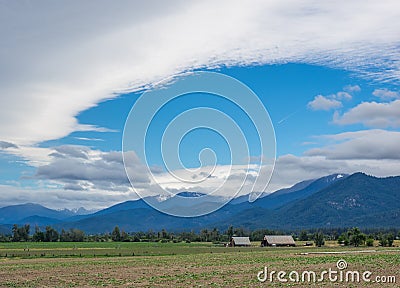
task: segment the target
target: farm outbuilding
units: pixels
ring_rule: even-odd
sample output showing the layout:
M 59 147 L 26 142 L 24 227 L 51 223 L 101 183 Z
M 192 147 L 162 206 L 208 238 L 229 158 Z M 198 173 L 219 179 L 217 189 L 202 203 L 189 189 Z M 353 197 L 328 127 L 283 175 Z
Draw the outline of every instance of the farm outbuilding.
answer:
M 295 242 L 292 236 L 288 235 L 265 235 L 261 243 L 261 246 L 296 246 Z
M 251 246 L 251 243 L 249 237 L 239 237 L 233 236 L 230 241 L 229 246 L 234 247 L 242 247 Z

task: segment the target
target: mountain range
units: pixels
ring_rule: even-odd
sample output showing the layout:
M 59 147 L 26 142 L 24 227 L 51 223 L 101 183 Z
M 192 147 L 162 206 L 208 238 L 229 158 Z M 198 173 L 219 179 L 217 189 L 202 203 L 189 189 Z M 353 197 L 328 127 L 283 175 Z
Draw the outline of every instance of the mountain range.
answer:
M 157 201 L 153 199 L 127 201 L 93 213 L 83 210 L 77 211 L 63 210 L 59 211 L 47 208 L 37 204 L 25 204 L 4 207 L 0 209 L 0 234 L 10 228 L 12 224 L 24 224 L 28 223 L 32 226 L 37 225 L 43 227 L 49 224 L 57 229 L 79 228 L 89 234 L 111 232 L 115 225 L 126 231 L 142 231 L 166 229 L 172 231 L 192 230 L 197 231 L 204 228 L 214 228 L 225 229 L 231 225 L 237 227 L 241 226 L 250 229 L 266 228 L 271 229 L 329 228 L 342 227 L 400 227 L 400 176 L 393 177 L 379 178 L 361 173 L 356 173 L 351 175 L 335 174 L 316 179 L 302 181 L 289 188 L 282 189 L 270 194 L 263 194 L 261 198 L 252 203 L 248 203 L 248 195 L 241 196 L 234 199 L 222 208 L 210 214 L 204 216 L 191 218 L 183 218 L 167 215 L 156 210 L 149 206 L 145 201 Z M 162 204 L 166 207 L 173 205 L 179 205 L 179 198 L 200 197 L 204 194 L 189 191 L 180 193 L 179 197 L 167 199 Z M 222 201 L 217 196 L 214 201 Z M 198 205 L 207 205 L 207 203 L 202 203 Z M 195 206 L 188 209 L 196 209 Z

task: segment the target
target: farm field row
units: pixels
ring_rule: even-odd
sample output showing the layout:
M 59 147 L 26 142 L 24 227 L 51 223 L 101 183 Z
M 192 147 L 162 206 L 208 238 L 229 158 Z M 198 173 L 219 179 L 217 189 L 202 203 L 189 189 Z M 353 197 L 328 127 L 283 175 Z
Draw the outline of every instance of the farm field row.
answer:
M 272 247 L 267 248 L 261 247 L 259 242 L 252 242 L 252 247 L 237 247 L 234 249 L 225 247 L 223 244 L 213 244 L 209 242 L 176 243 L 146 242 L 13 242 L 9 243 L 0 243 L 0 258 L 8 258 L 65 257 L 101 257 L 124 256 L 149 256 L 166 255 L 187 254 L 214 253 L 264 251 L 271 249 L 277 249 Z M 311 251 L 315 249 L 322 251 L 334 249 L 341 251 L 355 249 L 352 247 L 340 247 L 336 241 L 327 241 L 324 247 L 303 247 L 305 242 L 297 241 L 297 247 L 287 248 L 281 247 L 279 251 L 297 252 Z M 394 246 L 400 247 L 400 241 L 396 240 Z M 360 249 L 375 249 L 378 247 L 365 247 Z

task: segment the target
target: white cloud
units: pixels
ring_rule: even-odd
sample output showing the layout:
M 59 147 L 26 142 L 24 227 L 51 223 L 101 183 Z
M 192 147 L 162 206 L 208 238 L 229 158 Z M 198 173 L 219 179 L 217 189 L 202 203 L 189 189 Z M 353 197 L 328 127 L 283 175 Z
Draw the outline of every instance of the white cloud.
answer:
M 350 100 L 352 99 L 352 95 L 350 93 L 356 92 L 361 90 L 359 86 L 357 85 L 351 86 L 347 85 L 342 89 L 346 91 L 340 91 L 334 94 L 331 94 L 327 96 L 321 95 L 319 95 L 315 96 L 314 100 L 309 102 L 307 106 L 311 109 L 314 110 L 324 110 L 326 111 L 334 109 L 340 108 L 343 106 L 342 101 L 346 100 Z
M 87 209 L 98 209 L 105 208 L 124 201 L 138 199 L 137 194 L 132 191 L 126 192 L 104 190 L 92 189 L 91 191 L 71 190 L 66 191 L 66 190 L 56 187 L 22 187 L 7 185 L 0 185 L 1 192 L 0 196 L 1 207 L 11 205 L 29 203 L 37 203 L 53 209 L 65 209 L 63 208 L 73 209 L 81 207 L 85 207 Z
M 258 176 L 269 177 L 271 170 L 266 167 L 261 167 L 255 164 L 248 165 L 218 165 L 214 167 L 205 166 L 194 172 L 193 171 L 181 170 L 173 171 L 174 175 L 167 173 L 162 173 L 154 175 L 155 180 L 162 188 L 176 193 L 184 191 L 193 191 L 222 196 L 231 196 L 248 194 L 253 191 L 258 191 L 257 183 L 254 187 Z M 195 175 L 197 177 L 192 177 L 193 181 L 178 181 L 177 176 L 182 179 L 186 179 L 188 173 L 191 175 Z M 213 171 L 210 176 L 209 171 Z
M 82 146 L 65 145 L 53 148 L 54 152 L 49 155 L 51 159 L 49 163 L 38 167 L 36 174 L 36 178 L 52 181 L 61 185 L 67 190 L 105 190 L 126 192 L 131 189 L 129 180 L 126 175 L 124 164 L 122 157 L 122 152 L 110 151 L 112 152 L 103 152 Z M 134 180 L 135 187 L 147 188 L 150 184 L 150 179 L 144 167 L 134 152 L 125 152 L 125 158 L 126 168 Z
M 339 113 L 335 113 L 333 121 L 336 124 L 342 125 L 361 124 L 368 127 L 381 128 L 386 128 L 391 127 L 395 128 L 400 127 L 400 100 L 396 100 L 388 103 L 364 102 L 360 104 L 341 115 Z
M 54 151 L 48 148 L 39 147 L 35 146 L 31 146 L 27 145 L 29 146 L 18 146 L 18 149 L 7 149 L 7 152 L 16 156 L 20 158 L 26 164 L 30 166 L 36 167 L 47 164 L 51 161 L 51 157 L 49 155 L 54 152 Z
M 361 87 L 358 85 L 348 85 L 344 87 L 343 90 L 347 92 L 359 92 L 361 91 Z
M 239 194 L 249 194 L 252 189 L 260 169 L 256 164 L 246 165 L 221 166 L 211 167 L 205 166 L 195 170 L 176 170 L 171 173 L 158 170 L 152 176 L 134 152 L 126 152 L 123 162 L 121 151 L 104 152 L 97 150 L 92 150 L 86 146 L 64 145 L 47 149 L 49 161 L 38 166 L 34 177 L 49 183 L 54 183 L 57 187 L 74 191 L 112 191 L 124 193 L 135 191 L 142 196 L 152 196 L 166 193 L 161 189 L 177 193 L 184 191 L 193 191 L 222 196 L 233 196 L 243 187 Z M 125 171 L 124 163 L 133 185 L 133 190 Z M 194 181 L 183 181 L 179 179 L 191 179 Z M 265 171 L 261 169 L 267 178 Z
M 352 98 L 352 97 L 349 93 L 342 91 L 341 91 L 337 93 L 333 96 L 335 99 L 342 100 L 351 100 Z
M 268 191 L 274 191 L 277 189 L 284 187 L 288 187 L 300 181 L 307 179 L 313 179 L 335 173 L 342 173 L 351 174 L 357 172 L 362 172 L 380 177 L 393 176 L 400 175 L 400 161 L 396 160 L 386 159 L 330 159 L 324 156 L 305 156 L 285 155 L 278 158 Z
M 313 101 L 311 101 L 308 103 L 308 107 L 313 110 L 323 110 L 327 111 L 329 110 L 338 108 L 342 107 L 342 103 L 340 101 L 333 99 L 328 99 L 328 98 L 321 95 L 319 95 L 315 97 Z
M 270 168 L 260 168 L 257 164 L 210 167 L 206 166 L 196 170 L 180 170 L 172 171 L 174 175 L 166 172 L 159 167 L 150 167 L 152 176 L 133 151 L 126 153 L 123 162 L 122 151 L 115 151 L 105 152 L 78 145 L 64 145 L 48 148 L 29 148 L 23 147 L 23 153 L 19 156 L 24 157 L 24 153 L 35 153 L 28 164 L 37 167 L 34 175 L 25 177 L 36 182 L 36 189 L 51 194 L 52 189 L 46 189 L 52 187 L 59 191 L 63 189 L 67 195 L 74 195 L 78 192 L 93 192 L 93 199 L 99 193 L 105 192 L 106 196 L 113 191 L 114 195 L 129 195 L 136 192 L 143 196 L 151 196 L 165 194 L 163 189 L 176 193 L 184 191 L 193 191 L 222 196 L 233 196 L 240 190 L 239 195 L 247 194 L 256 189 L 263 183 L 256 182 L 256 178 L 259 174 L 263 177 L 270 177 Z M 43 195 L 39 193 L 37 201 L 41 203 L 48 203 L 39 198 Z M 133 189 L 127 176 L 125 168 L 133 183 Z M 182 181 L 178 179 L 193 179 L 193 181 Z M 110 201 L 116 201 L 110 195 Z M 29 190 L 21 188 L 25 192 Z
M 16 148 L 18 148 L 18 146 L 12 143 L 5 141 L 0 141 L 0 149 Z
M 223 65 L 243 65 L 267 63 L 301 62 L 344 68 L 364 76 L 384 81 L 400 81 L 398 38 L 400 4 L 396 1 L 345 1 L 341 2 L 289 1 L 257 1 L 244 3 L 240 1 L 179 1 L 113 2 L 101 1 L 69 2 L 42 1 L 32 5 L 23 1 L 8 1 L 0 4 L 0 32 L 2 36 L 0 78 L 0 139 L 23 146 L 63 137 L 74 131 L 102 128 L 78 123 L 75 116 L 102 100 L 114 97 L 121 91 L 138 89 L 172 74 L 196 68 Z
M 375 89 L 372 94 L 377 97 L 381 99 L 382 100 L 388 100 L 399 99 L 400 97 L 400 93 L 396 91 L 391 91 L 387 89 Z
M 386 159 L 395 161 L 400 159 L 400 132 L 372 129 L 374 130 L 367 130 L 352 132 L 348 132 L 332 135 L 326 135 L 321 138 L 334 141 L 334 143 L 321 148 L 315 148 L 307 151 L 304 155 L 311 156 L 323 156 L 328 159 L 345 160 L 381 160 Z

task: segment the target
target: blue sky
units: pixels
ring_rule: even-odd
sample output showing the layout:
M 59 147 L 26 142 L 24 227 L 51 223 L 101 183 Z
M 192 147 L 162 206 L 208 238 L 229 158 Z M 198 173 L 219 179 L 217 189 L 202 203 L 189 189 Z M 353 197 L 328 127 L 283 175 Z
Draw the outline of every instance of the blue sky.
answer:
M 208 147 L 217 155 L 215 175 L 202 185 L 181 183 L 166 172 L 160 149 L 161 136 L 172 119 L 180 113 L 196 107 L 209 107 L 229 115 L 246 134 L 251 157 L 256 158 L 261 154 L 255 128 L 245 113 L 224 99 L 203 93 L 195 93 L 175 99 L 163 108 L 154 120 L 146 139 L 147 159 L 143 159 L 137 151 L 125 151 L 135 183 L 133 189 L 127 178 L 122 160 L 122 142 L 124 125 L 131 108 L 142 95 L 161 80 L 189 71 L 211 71 L 233 77 L 249 87 L 259 98 L 269 113 L 276 135 L 276 166 L 267 192 L 292 185 L 299 181 L 335 173 L 351 173 L 360 171 L 382 177 L 400 174 L 399 150 L 400 132 L 400 41 L 398 34 L 400 6 L 395 0 L 382 3 L 371 1 L 316 3 L 312 1 L 266 1 L 249 5 L 231 1 L 192 3 L 174 1 L 168 4 L 156 1 L 147 4 L 125 3 L 125 9 L 110 3 L 53 3 L 44 1 L 32 7 L 24 3 L 2 3 L 0 32 L 5 40 L 0 55 L 1 67 L 0 92 L 0 205 L 34 202 L 53 207 L 77 207 L 98 208 L 138 197 L 137 190 L 157 195 L 154 180 L 170 191 L 196 190 L 208 193 L 224 182 L 228 190 L 235 186 L 235 177 L 245 174 L 260 179 L 269 178 L 253 166 L 251 173 L 237 162 L 227 171 L 231 160 L 228 148 L 236 145 L 209 129 L 198 129 L 186 134 L 178 148 L 183 165 L 193 169 L 200 165 L 199 152 Z M 213 154 L 208 151 L 203 155 L 205 168 L 195 172 L 202 176 L 213 164 Z M 255 183 L 247 183 L 243 193 L 258 192 Z M 177 164 L 171 167 L 173 173 L 182 173 Z M 152 173 L 146 173 L 146 160 Z M 139 134 L 133 141 L 144 141 Z
M 307 150 L 315 146 L 314 136 L 366 129 L 361 123 L 347 126 L 333 124 L 333 111 L 346 111 L 365 101 L 380 101 L 371 93 L 378 89 L 384 89 L 396 91 L 396 85 L 357 77 L 354 73 L 343 70 L 305 64 L 283 64 L 271 65 L 221 68 L 210 70 L 234 77 L 244 83 L 257 94 L 267 109 L 273 122 L 277 140 L 277 156 L 288 154 L 300 156 Z M 143 91 L 119 95 L 116 99 L 101 102 L 97 106 L 81 112 L 77 117 L 79 123 L 105 127 L 114 131 L 108 133 L 91 131 L 73 133 L 64 138 L 42 143 L 41 147 L 50 147 L 58 145 L 84 145 L 104 151 L 118 151 L 122 149 L 122 134 L 127 116 L 132 107 Z M 161 138 L 161 134 L 175 115 L 190 108 L 201 106 L 212 107 L 222 110 L 227 101 L 220 99 L 199 94 L 178 101 L 174 101 L 161 113 L 160 120 L 155 119 L 157 132 L 152 136 Z M 307 106 L 318 95 L 329 96 L 345 90 L 345 86 L 359 86 L 360 91 L 350 92 L 352 98 L 342 102 L 342 108 L 314 111 Z M 215 133 L 207 133 L 203 130 L 191 135 L 193 144 L 200 141 L 209 144 L 215 143 Z M 150 162 L 154 165 L 161 165 L 161 159 L 155 155 L 149 154 Z M 246 127 L 251 127 L 251 122 L 237 111 L 239 123 L 247 120 Z M 182 161 L 188 161 L 193 168 L 199 163 L 189 155 Z M 226 109 L 234 116 L 236 108 L 233 104 Z M 204 137 L 212 137 L 211 141 L 205 141 Z M 191 154 L 190 150 L 185 152 Z

